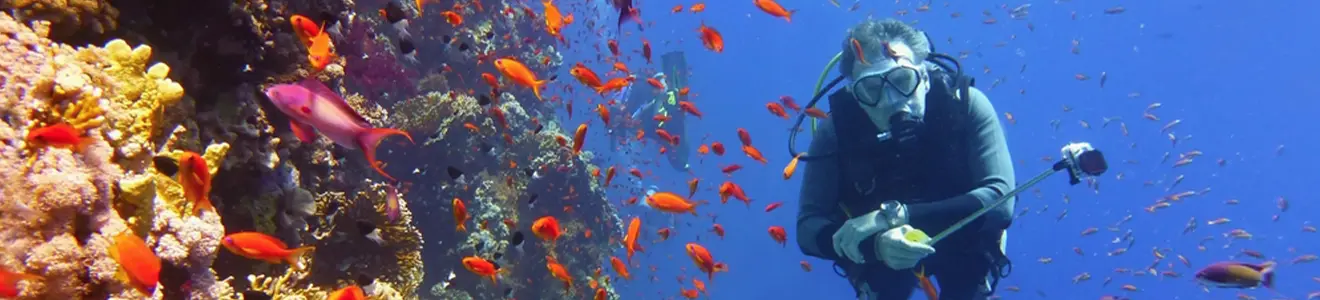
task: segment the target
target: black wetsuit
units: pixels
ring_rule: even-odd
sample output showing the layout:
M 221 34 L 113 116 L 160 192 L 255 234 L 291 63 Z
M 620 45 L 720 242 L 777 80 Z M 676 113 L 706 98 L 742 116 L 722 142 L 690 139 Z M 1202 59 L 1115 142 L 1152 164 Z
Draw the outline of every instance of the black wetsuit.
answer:
M 875 252 L 875 236 L 865 239 L 859 246 L 868 264 L 856 264 L 834 253 L 832 236 L 848 218 L 876 210 L 883 201 L 896 200 L 907 204 L 910 225 L 933 236 L 959 220 L 994 201 L 1015 187 L 1014 172 L 1002 128 L 993 107 L 983 93 L 971 87 L 968 101 L 952 98 L 949 76 L 931 77 L 944 79 L 933 82 L 927 101 L 925 132 L 918 139 L 918 149 L 899 150 L 894 144 L 876 141 L 878 131 L 848 92 L 841 90 L 830 96 L 833 122 L 821 122 L 815 131 L 808 154 L 838 153 L 834 156 L 809 161 L 805 167 L 797 226 L 797 240 L 804 254 L 836 261 L 859 292 L 870 291 L 862 299 L 908 299 L 918 285 L 913 272 L 924 267 L 926 274 L 935 276 L 940 290 L 940 299 L 983 299 L 988 295 L 982 290 L 992 290 L 999 276 L 986 276 L 1001 273 L 1007 262 L 999 247 L 1002 233 L 1010 224 L 1014 201 L 1010 201 L 935 245 L 937 252 L 924 260 L 914 270 L 893 270 L 881 263 Z

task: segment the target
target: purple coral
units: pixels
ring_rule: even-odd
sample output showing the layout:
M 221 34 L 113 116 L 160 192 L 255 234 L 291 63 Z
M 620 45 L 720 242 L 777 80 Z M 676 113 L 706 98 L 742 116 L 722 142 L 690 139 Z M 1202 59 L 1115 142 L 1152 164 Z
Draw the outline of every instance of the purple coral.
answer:
M 348 78 L 347 83 L 366 95 L 371 96 L 377 96 L 383 93 L 389 93 L 396 99 L 403 99 L 417 93 L 413 78 L 418 74 L 406 68 L 398 60 L 389 47 L 376 40 L 374 31 L 371 24 L 358 18 L 349 25 L 345 34 L 345 43 L 336 48 L 339 54 L 346 59 L 345 74 Z

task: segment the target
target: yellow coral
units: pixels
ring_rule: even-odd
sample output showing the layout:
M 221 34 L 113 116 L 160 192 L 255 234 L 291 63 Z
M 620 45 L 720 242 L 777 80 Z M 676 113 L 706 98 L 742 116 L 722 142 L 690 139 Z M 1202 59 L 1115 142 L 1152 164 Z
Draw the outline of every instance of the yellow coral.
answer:
M 149 173 L 137 176 L 129 176 L 119 181 L 119 201 L 134 205 L 137 209 L 127 221 L 132 226 L 150 226 L 149 221 L 153 216 L 153 208 L 156 203 L 168 205 L 171 210 L 181 215 L 185 215 L 191 212 L 190 208 L 193 203 L 188 203 L 184 197 L 182 186 L 175 179 L 149 168 Z M 227 143 L 209 145 L 202 156 L 207 163 L 209 172 L 213 175 L 218 171 L 218 167 L 223 160 L 230 147 Z M 176 159 L 183 155 L 184 151 L 175 150 L 160 155 Z
M 117 39 L 109 42 L 102 48 L 91 47 L 80 49 L 78 54 L 81 59 L 88 62 L 108 63 L 103 70 L 115 81 L 114 92 L 109 95 L 112 110 L 119 113 L 110 115 L 110 125 L 123 134 L 119 138 L 112 137 L 111 142 L 120 149 L 125 157 L 140 157 L 156 147 L 152 140 L 152 136 L 162 131 L 162 116 L 165 108 L 179 102 L 185 94 L 182 86 L 168 78 L 170 70 L 166 64 L 158 63 L 147 67 L 152 53 L 152 48 L 144 44 L 132 49 L 124 40 Z

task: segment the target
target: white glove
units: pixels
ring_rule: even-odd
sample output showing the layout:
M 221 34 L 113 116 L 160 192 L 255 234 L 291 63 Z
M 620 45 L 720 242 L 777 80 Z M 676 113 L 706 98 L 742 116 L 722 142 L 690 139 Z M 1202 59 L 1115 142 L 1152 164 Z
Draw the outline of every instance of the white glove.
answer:
M 858 264 L 865 263 L 865 257 L 859 249 L 859 245 L 863 239 L 874 235 L 887 229 L 887 223 L 884 216 L 878 210 L 847 220 L 843 225 L 832 237 L 834 250 L 837 255 L 845 257 L 853 262 Z
M 935 253 L 935 249 L 924 243 L 908 241 L 905 237 L 907 233 L 916 230 L 909 225 L 903 225 L 901 226 L 887 230 L 876 239 L 876 247 L 878 255 L 883 262 L 892 269 L 897 270 L 901 270 L 913 268 L 918 262 L 931 254 Z

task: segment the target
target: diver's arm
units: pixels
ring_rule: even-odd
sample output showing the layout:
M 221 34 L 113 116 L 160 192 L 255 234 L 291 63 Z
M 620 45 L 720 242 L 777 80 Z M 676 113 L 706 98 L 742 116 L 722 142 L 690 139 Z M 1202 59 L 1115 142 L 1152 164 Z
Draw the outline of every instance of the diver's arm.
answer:
M 839 161 L 835 155 L 812 160 L 806 164 L 802 179 L 797 220 L 797 243 L 804 254 L 825 259 L 836 260 L 842 259 L 834 250 L 832 236 L 844 223 L 834 217 L 839 208 L 838 199 Z M 813 132 L 813 137 L 807 153 L 834 153 L 836 146 L 836 139 L 832 122 L 820 122 L 818 129 Z
M 650 101 L 648 102 L 643 104 L 638 107 L 631 115 L 631 119 L 637 120 L 643 112 L 647 110 L 651 107 L 654 102 L 655 101 Z
M 908 204 L 909 224 L 931 234 L 941 232 L 959 220 L 986 206 L 990 205 L 1015 187 L 1014 171 L 1005 136 L 995 110 L 985 95 L 976 88 L 970 88 L 970 122 L 971 130 L 966 138 L 970 141 L 967 145 L 971 150 L 965 176 L 970 176 L 977 186 L 969 192 L 949 198 L 932 202 Z M 971 226 L 977 230 L 1001 230 L 1008 227 L 1012 221 L 1011 216 L 1016 200 L 1010 200 L 974 222 Z

